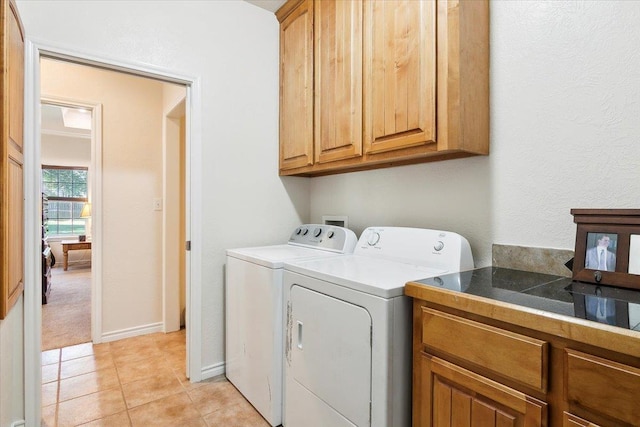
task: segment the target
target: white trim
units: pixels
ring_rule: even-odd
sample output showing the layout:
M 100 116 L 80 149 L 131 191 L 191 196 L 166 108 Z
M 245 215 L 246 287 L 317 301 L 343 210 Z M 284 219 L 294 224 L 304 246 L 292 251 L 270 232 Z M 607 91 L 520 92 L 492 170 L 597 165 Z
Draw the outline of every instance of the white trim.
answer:
M 91 256 L 92 260 L 91 277 L 92 292 L 91 297 L 91 333 L 93 344 L 102 342 L 101 338 L 102 326 L 102 270 L 103 266 L 102 261 L 103 223 L 102 214 L 103 210 L 102 181 L 103 174 L 102 167 L 102 103 L 96 103 L 93 107 L 92 113 L 91 148 L 91 168 L 92 174 L 90 174 L 91 188 L 90 200 L 92 204 L 92 211 L 90 220 L 91 228 L 90 232 L 91 238 L 98 244 L 92 245 Z
M 91 157 L 89 179 L 90 183 L 88 199 L 92 204 L 91 230 L 89 234 L 92 238 L 91 260 L 91 337 L 94 344 L 101 344 L 102 319 L 102 209 L 102 104 L 98 102 L 60 97 L 41 94 L 39 103 L 75 108 L 84 108 L 92 111 L 91 146 Z M 86 261 L 76 261 L 81 264 Z
M 216 364 L 205 367 L 201 370 L 202 380 L 210 379 L 217 376 L 225 374 L 225 362 L 221 362 Z
M 191 173 L 186 174 L 186 190 L 185 195 L 186 213 L 185 235 L 187 240 L 191 241 L 191 250 L 186 252 L 186 300 L 187 305 L 186 309 L 188 318 L 186 330 L 187 338 L 187 372 L 191 382 L 199 382 L 202 378 L 202 253 L 202 170 L 201 99 L 201 87 L 200 76 L 192 80 L 191 85 L 187 85 L 186 102 L 186 139 L 185 170 Z
M 202 228 L 201 171 L 202 167 L 201 102 L 200 77 L 180 74 L 153 66 L 114 59 L 59 45 L 52 45 L 42 40 L 27 38 L 25 42 L 25 166 L 25 213 L 25 283 L 40 283 L 38 278 L 41 271 L 40 254 L 40 242 L 35 238 L 39 236 L 40 208 L 34 204 L 40 197 L 39 173 L 40 145 L 40 122 L 38 116 L 40 100 L 40 57 L 45 56 L 153 78 L 168 82 L 187 85 L 187 120 L 186 133 L 187 155 L 187 226 L 187 239 L 191 240 L 191 251 L 187 255 L 187 308 L 189 319 L 187 325 L 187 375 L 193 383 L 202 379 L 202 327 L 201 323 L 202 263 Z M 25 286 L 24 364 L 25 392 L 25 418 L 28 426 L 40 425 L 41 412 L 41 289 L 37 286 Z
M 25 422 L 28 426 L 40 425 L 42 384 L 41 377 L 41 308 L 42 290 L 40 276 L 42 272 L 41 259 L 42 244 L 39 229 L 41 218 L 39 169 L 40 151 L 39 137 L 37 133 L 39 128 L 40 88 L 34 82 L 40 82 L 39 51 L 27 38 L 25 42 L 24 119 L 24 158 L 25 234 L 25 284 L 31 284 L 24 287 L 24 400 Z
M 191 85 L 195 77 L 182 74 L 180 74 L 170 70 L 147 64 L 124 61 L 116 58 L 79 50 L 71 46 L 58 44 L 52 45 L 48 41 L 36 38 L 30 39 L 39 51 L 40 55 L 83 65 L 91 65 L 100 68 L 115 71 L 156 79 L 165 82 L 187 85 Z
M 138 326 L 134 327 L 105 333 L 101 337 L 101 342 L 109 342 L 153 333 L 162 332 L 163 322 L 157 322 L 151 324 Z

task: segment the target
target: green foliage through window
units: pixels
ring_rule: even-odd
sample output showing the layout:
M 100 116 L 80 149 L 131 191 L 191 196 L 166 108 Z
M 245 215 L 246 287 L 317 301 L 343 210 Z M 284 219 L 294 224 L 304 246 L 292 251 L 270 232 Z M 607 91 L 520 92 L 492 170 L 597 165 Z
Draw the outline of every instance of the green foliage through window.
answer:
M 73 235 L 86 234 L 85 225 L 87 219 L 79 217 L 84 203 L 88 201 L 88 169 L 84 167 L 69 167 L 47 166 L 42 165 L 42 191 L 49 198 L 48 213 L 48 235 Z

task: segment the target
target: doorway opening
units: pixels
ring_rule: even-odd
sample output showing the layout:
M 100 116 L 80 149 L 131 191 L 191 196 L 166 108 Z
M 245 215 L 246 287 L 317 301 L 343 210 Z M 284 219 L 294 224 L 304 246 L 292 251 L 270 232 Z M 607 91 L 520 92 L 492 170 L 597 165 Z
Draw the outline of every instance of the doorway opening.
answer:
M 51 98 L 43 98 L 41 105 L 41 163 L 43 265 L 42 284 L 42 351 L 57 349 L 92 341 L 91 316 L 91 247 L 93 242 L 91 230 L 91 182 L 96 171 L 92 161 L 92 152 L 96 145 L 95 136 L 101 135 L 100 120 L 96 120 L 95 115 L 100 113 L 100 107 L 77 101 L 73 102 Z
M 88 181 L 73 187 L 71 183 L 60 183 L 62 196 L 85 196 L 84 202 L 90 202 L 92 207 L 91 222 L 86 234 L 92 236 L 91 263 L 95 268 L 93 292 L 94 310 L 100 317 L 93 316 L 94 332 L 91 337 L 94 343 L 121 339 L 153 332 L 178 330 L 180 325 L 166 320 L 179 317 L 184 308 L 184 277 L 179 277 L 179 269 L 167 278 L 168 266 L 180 266 L 185 246 L 178 244 L 178 237 L 185 236 L 184 205 L 179 205 L 185 194 L 183 174 L 184 164 L 184 126 L 170 126 L 174 123 L 187 122 L 183 106 L 187 92 L 184 86 L 121 72 L 44 57 L 41 61 L 41 98 L 46 99 L 72 99 L 82 101 L 85 108 L 95 105 L 101 116 L 92 138 L 94 142 L 82 158 L 79 149 L 66 153 L 59 143 L 52 154 L 48 137 L 41 140 L 41 164 L 46 163 L 45 156 L 57 164 L 90 162 Z M 67 259 L 76 254 L 66 252 L 75 245 L 63 244 L 73 241 L 83 248 L 90 242 L 79 242 L 74 229 L 68 231 L 59 220 L 59 236 L 70 231 L 70 239 L 62 241 Z M 82 204 L 69 208 L 65 220 L 79 216 Z M 68 197 L 70 204 L 78 198 Z M 68 161 L 64 156 L 77 158 Z M 43 180 L 42 186 L 51 185 Z
M 193 117 L 194 93 L 198 93 L 197 79 L 173 75 L 144 66 L 116 63 L 80 57 L 60 49 L 28 43 L 27 50 L 25 89 L 27 110 L 25 127 L 35 145 L 27 150 L 26 207 L 35 214 L 27 219 L 26 227 L 39 238 L 41 229 L 41 154 L 39 108 L 41 99 L 57 98 L 78 100 L 97 107 L 93 115 L 96 120 L 102 120 L 105 124 L 96 139 L 102 146 L 97 150 L 94 142 L 91 162 L 95 172 L 89 186 L 92 208 L 90 231 L 92 245 L 90 257 L 92 306 L 91 323 L 93 343 L 101 343 L 158 332 L 169 332 L 175 323 L 166 322 L 170 316 L 180 318 L 181 313 L 186 312 L 184 370 L 186 378 L 197 381 L 201 380 L 200 351 L 200 310 L 199 303 L 200 287 L 198 277 L 199 257 L 193 259 L 181 241 L 183 285 L 166 277 L 163 267 L 165 260 L 164 248 L 167 238 L 166 230 L 172 225 L 176 235 L 173 240 L 190 237 L 193 225 L 191 204 L 200 200 L 191 196 L 192 156 L 200 152 L 200 141 L 191 135 L 192 122 L 198 120 L 199 109 Z M 137 78 L 147 80 L 164 89 L 154 93 L 161 106 L 155 109 L 159 126 L 154 126 L 141 114 L 127 112 L 127 108 L 144 96 L 133 96 L 123 109 L 115 108 L 95 95 L 77 96 L 72 93 L 58 94 L 56 84 L 68 84 L 77 88 L 81 84 L 65 73 L 53 80 L 54 86 L 45 86 L 46 72 L 40 64 L 79 67 L 85 71 L 111 73 L 118 78 Z M 36 289 L 25 291 L 25 372 L 39 372 L 41 354 L 41 290 Z M 41 376 L 28 374 L 25 383 L 25 412 L 27 423 L 39 419 Z M 167 184 L 174 182 L 165 178 L 166 159 L 184 162 L 178 168 L 183 179 L 178 185 L 182 194 L 177 196 L 167 193 Z M 176 122 L 180 123 L 177 141 L 184 155 L 177 159 L 165 153 L 165 132 Z M 181 222 L 178 226 L 165 218 L 167 200 L 183 200 L 178 213 Z M 113 121 L 120 125 L 138 122 L 142 130 L 127 129 L 125 137 L 107 128 Z M 26 241 L 28 254 L 41 253 L 41 241 L 30 238 Z M 159 151 L 150 150 L 142 144 L 149 133 L 156 135 Z M 30 275 L 37 278 L 41 268 L 33 263 Z M 121 283 L 128 283 L 138 294 L 127 293 Z M 114 94 L 101 85 L 94 83 L 93 88 Z M 150 277 L 153 288 L 139 286 Z M 140 226 L 140 210 L 147 213 Z M 155 227 L 151 233 L 145 227 L 150 223 Z M 154 175 L 145 168 L 156 169 L 160 172 Z M 195 289 L 190 285 L 193 276 L 196 284 Z M 121 92 L 132 94 L 131 87 Z M 107 145 L 116 140 L 116 147 Z M 166 259 L 167 263 L 180 261 Z M 146 317 L 160 320 L 147 321 Z

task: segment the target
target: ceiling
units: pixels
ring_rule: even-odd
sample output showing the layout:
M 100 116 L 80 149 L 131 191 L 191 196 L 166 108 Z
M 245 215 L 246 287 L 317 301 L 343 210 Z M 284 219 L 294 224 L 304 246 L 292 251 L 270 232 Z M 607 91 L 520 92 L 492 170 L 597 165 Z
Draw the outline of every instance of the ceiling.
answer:
M 43 103 L 41 106 L 41 133 L 47 135 L 54 135 L 78 138 L 91 138 L 91 129 L 82 129 L 66 126 L 63 119 L 63 108 L 69 108 L 56 105 Z
M 273 12 L 277 11 L 286 1 L 287 0 L 244 0 L 246 1 L 257 6 L 267 10 Z

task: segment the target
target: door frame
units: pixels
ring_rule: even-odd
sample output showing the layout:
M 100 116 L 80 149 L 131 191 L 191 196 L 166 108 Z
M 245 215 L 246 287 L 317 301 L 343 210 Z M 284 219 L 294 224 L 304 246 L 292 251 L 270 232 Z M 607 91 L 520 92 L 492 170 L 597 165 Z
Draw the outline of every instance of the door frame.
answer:
M 186 236 L 191 242 L 191 250 L 186 252 L 186 289 L 187 319 L 186 338 L 187 362 L 186 373 L 192 383 L 202 380 L 202 343 L 201 304 L 202 282 L 201 278 L 202 218 L 202 184 L 201 176 L 202 168 L 201 155 L 202 149 L 201 126 L 201 89 L 200 77 L 188 75 L 139 63 L 105 57 L 99 54 L 78 51 L 38 40 L 27 38 L 25 42 L 25 185 L 25 277 L 24 304 L 24 375 L 25 417 L 26 425 L 39 425 L 41 414 L 41 323 L 42 316 L 41 297 L 41 286 L 37 286 L 41 275 L 40 206 L 40 156 L 41 152 L 40 131 L 40 57 L 46 57 L 128 73 L 186 86 L 186 169 L 185 196 Z

